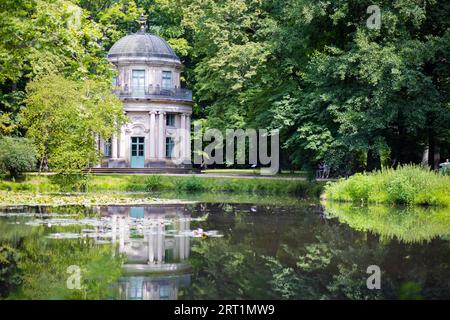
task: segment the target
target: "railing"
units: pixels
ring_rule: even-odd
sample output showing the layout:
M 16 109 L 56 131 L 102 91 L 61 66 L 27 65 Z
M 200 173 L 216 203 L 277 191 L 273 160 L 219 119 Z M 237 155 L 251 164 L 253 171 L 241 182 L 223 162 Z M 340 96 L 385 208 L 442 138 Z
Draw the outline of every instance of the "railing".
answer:
M 192 91 L 187 89 L 175 87 L 169 88 L 162 88 L 158 85 L 159 86 L 151 86 L 153 85 L 145 86 L 134 86 L 130 87 L 126 85 L 124 88 L 120 87 L 116 87 L 116 89 L 112 91 L 118 95 L 122 98 L 141 98 L 145 99 L 158 98 L 168 98 L 186 100 L 192 100 Z

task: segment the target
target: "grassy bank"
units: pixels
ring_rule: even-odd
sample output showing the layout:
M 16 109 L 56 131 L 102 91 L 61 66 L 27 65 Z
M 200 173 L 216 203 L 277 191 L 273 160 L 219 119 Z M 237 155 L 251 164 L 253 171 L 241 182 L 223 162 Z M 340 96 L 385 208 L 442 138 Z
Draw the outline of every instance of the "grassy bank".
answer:
M 417 166 L 408 165 L 393 169 L 386 169 L 376 172 L 361 174 L 357 174 L 347 179 L 332 183 L 328 183 L 325 189 L 324 197 L 329 200 L 364 203 L 376 203 L 418 205 L 450 206 L 450 177 L 439 174 Z
M 86 177 L 72 178 L 66 177 L 27 175 L 23 181 L 0 181 L 0 190 L 8 191 L 48 193 L 61 192 L 146 192 L 166 191 L 187 192 L 208 192 L 263 194 L 280 195 L 284 195 L 288 194 L 300 197 L 318 197 L 323 190 L 324 182 L 311 182 L 299 180 L 252 179 L 235 177 L 225 178 L 221 177 L 213 178 L 200 178 L 196 176 L 175 176 L 153 175 L 94 175 Z

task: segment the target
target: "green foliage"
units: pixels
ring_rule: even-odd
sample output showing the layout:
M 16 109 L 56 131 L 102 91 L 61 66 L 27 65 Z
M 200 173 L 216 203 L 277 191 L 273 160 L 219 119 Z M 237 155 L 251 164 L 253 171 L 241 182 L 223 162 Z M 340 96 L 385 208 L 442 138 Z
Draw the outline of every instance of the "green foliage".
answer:
M 423 300 L 423 297 L 421 293 L 422 289 L 420 284 L 415 282 L 410 281 L 403 283 L 399 290 L 399 295 L 400 299 L 405 300 Z
M 17 178 L 22 172 L 26 171 L 30 171 L 35 169 L 37 160 L 36 157 L 36 152 L 34 147 L 29 140 L 21 138 L 0 137 L 0 171 L 7 171 L 11 178 Z
M 175 189 L 180 191 L 191 192 L 197 192 L 205 190 L 204 180 L 201 180 L 200 178 L 193 176 L 191 176 L 186 179 L 181 179 L 176 181 L 175 184 Z
M 19 258 L 19 252 L 7 244 L 0 243 L 0 298 L 4 298 L 20 284 L 20 277 L 17 271 L 17 262 Z
M 384 169 L 380 171 L 355 175 L 347 179 L 343 179 L 337 182 L 331 182 L 326 185 L 324 195 L 328 200 L 347 201 L 369 203 L 385 203 L 415 205 L 425 205 L 450 206 L 450 196 L 448 190 L 450 190 L 450 180 L 448 176 L 444 176 L 422 167 L 407 165 L 401 166 L 396 169 Z
M 233 244 L 228 241 L 222 241 L 214 239 L 207 239 L 209 240 L 194 243 L 191 249 L 192 253 L 190 259 L 193 267 L 196 280 L 192 285 L 190 290 L 195 291 L 198 298 L 229 299 L 240 297 L 249 299 L 274 298 L 274 294 L 260 285 L 255 286 L 255 284 L 265 284 L 270 275 L 268 268 L 260 269 L 256 273 L 253 267 L 255 263 L 260 264 L 265 262 L 260 256 L 253 254 L 252 250 L 247 245 L 241 244 Z
M 201 191 L 205 193 L 219 193 L 224 197 L 228 194 L 232 196 L 247 195 L 276 195 L 295 196 L 302 199 L 307 198 L 318 198 L 322 192 L 325 184 L 321 182 L 309 182 L 301 180 L 268 179 L 260 178 L 224 178 L 181 176 L 147 175 L 95 175 L 73 174 L 60 174 L 47 176 L 27 175 L 25 181 L 18 182 L 0 181 L 0 190 L 44 192 L 65 192 L 78 191 L 101 192 L 121 192 L 128 191 L 137 192 L 160 191 L 172 192 Z
M 325 208 L 328 216 L 338 218 L 340 222 L 345 223 L 357 230 L 364 231 L 369 231 L 380 235 L 381 238 L 390 240 L 394 238 L 407 243 L 418 243 L 430 241 L 437 238 L 446 236 L 450 234 L 450 212 L 448 208 L 439 208 L 431 207 L 427 208 L 417 207 L 393 207 L 381 205 L 357 206 L 347 203 L 341 203 L 325 202 Z
M 0 85 L 9 82 L 18 84 L 11 92 L 21 91 L 23 83 L 38 76 L 53 73 L 63 74 L 74 79 L 81 79 L 112 76 L 112 71 L 105 57 L 103 49 L 100 44 L 102 36 L 101 29 L 97 23 L 89 18 L 90 13 L 79 7 L 77 2 L 68 0 L 40 0 L 26 1 L 4 0 L 0 8 L 0 71 Z
M 91 80 L 81 81 L 68 80 L 61 76 L 49 75 L 38 79 L 28 84 L 26 101 L 27 107 L 22 112 L 22 125 L 27 128 L 27 137 L 31 139 L 38 149 L 41 166 L 46 159 L 50 168 L 55 171 L 67 173 L 78 172 L 99 162 L 100 156 L 96 143 L 96 137 L 100 136 L 107 139 L 115 133 L 126 120 L 123 114 L 122 105 L 116 96 L 111 93 L 109 85 L 105 83 Z
M 154 175 L 147 177 L 145 180 L 145 187 L 147 191 L 156 191 L 161 189 L 162 187 L 162 181 L 161 176 L 155 175 Z
M 82 240 L 76 241 L 68 240 L 49 241 L 45 238 L 35 239 L 31 238 L 26 240 L 18 266 L 23 275 L 20 290 L 13 294 L 13 298 L 38 300 L 47 299 L 103 299 L 109 296 L 112 290 L 111 286 L 122 274 L 122 257 L 115 257 L 111 255 L 111 245 L 98 246 L 91 240 Z M 68 276 L 67 268 L 72 265 L 80 266 L 81 272 L 81 290 L 71 290 L 67 288 L 67 280 Z
M 284 167 L 301 167 L 313 172 L 319 159 L 325 159 L 335 174 L 345 176 L 354 172 L 411 162 L 418 163 L 426 145 L 432 150 L 438 144 L 443 155 L 450 150 L 448 124 L 450 120 L 449 97 L 449 45 L 448 4 L 433 0 L 427 0 L 423 3 L 381 1 L 377 3 L 382 9 L 382 26 L 378 31 L 366 28 L 367 8 L 372 2 L 352 0 L 320 2 L 308 0 L 267 1 L 255 0 L 236 0 L 214 1 L 192 0 L 133 0 L 101 1 L 43 0 L 23 1 L 3 0 L 0 9 L 0 130 L 1 134 L 22 135 L 29 127 L 18 127 L 20 110 L 26 107 L 23 100 L 27 83 L 48 74 L 56 74 L 75 81 L 93 80 L 109 84 L 114 71 L 105 58 L 106 51 L 121 37 L 138 29 L 137 19 L 142 12 L 147 14 L 149 31 L 166 39 L 181 57 L 186 68 L 182 80 L 195 91 L 195 117 L 203 121 L 205 127 L 226 128 L 277 128 L 281 130 L 282 160 Z M 64 143 L 53 157 L 53 166 L 61 167 L 71 159 L 77 169 L 87 154 L 72 152 L 81 143 L 73 138 Z M 88 153 L 88 158 L 95 159 L 95 155 Z M 66 92 L 67 87 L 61 86 L 61 92 Z
M 284 162 L 313 170 L 318 160 L 325 159 L 337 175 L 347 175 L 355 171 L 418 161 L 424 145 L 439 141 L 443 153 L 448 149 L 449 133 L 446 124 L 450 119 L 448 82 L 449 72 L 447 65 L 449 46 L 448 22 L 445 17 L 449 7 L 433 0 L 424 5 L 405 1 L 394 4 L 387 0 L 377 3 L 382 9 L 382 26 L 380 30 L 369 30 L 366 25 L 368 1 L 313 2 L 308 0 L 268 1 L 241 0 L 213 1 L 189 0 L 174 5 L 183 9 L 174 12 L 182 17 L 184 36 L 190 38 L 192 47 L 187 69 L 195 87 L 197 102 L 204 108 L 208 126 L 218 128 L 268 127 L 281 129 Z
M 49 178 L 50 182 L 58 187 L 58 190 L 62 192 L 84 192 L 88 191 L 88 187 L 91 176 L 87 174 L 68 174 L 60 173 L 62 174 L 51 175 Z

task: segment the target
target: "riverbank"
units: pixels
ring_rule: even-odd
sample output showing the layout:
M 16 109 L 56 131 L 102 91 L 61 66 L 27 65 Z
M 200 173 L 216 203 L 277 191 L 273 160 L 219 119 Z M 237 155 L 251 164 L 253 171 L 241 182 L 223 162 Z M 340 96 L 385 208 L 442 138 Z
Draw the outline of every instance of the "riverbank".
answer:
M 229 178 L 217 177 L 200 178 L 196 176 L 134 175 L 94 175 L 77 177 L 49 175 L 26 175 L 22 181 L 0 181 L 0 190 L 9 191 L 47 193 L 69 192 L 145 192 L 166 191 L 189 192 L 214 192 L 282 195 L 287 194 L 306 198 L 310 197 L 317 198 L 322 193 L 325 182 L 310 182 L 298 179 L 273 179 L 261 177 L 255 178 L 227 177 Z
M 343 202 L 389 204 L 414 205 L 439 206 L 450 206 L 450 177 L 442 175 L 419 166 L 406 165 L 395 169 L 385 169 L 374 172 L 354 175 L 347 179 L 343 179 L 326 185 L 323 199 Z

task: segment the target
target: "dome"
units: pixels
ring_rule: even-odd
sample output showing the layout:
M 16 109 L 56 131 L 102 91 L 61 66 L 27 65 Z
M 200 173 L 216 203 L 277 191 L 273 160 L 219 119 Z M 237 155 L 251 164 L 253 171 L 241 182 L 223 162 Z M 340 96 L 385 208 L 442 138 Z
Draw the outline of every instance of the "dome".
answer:
M 111 48 L 108 54 L 108 58 L 129 57 L 134 57 L 157 58 L 176 60 L 176 62 L 180 62 L 179 58 L 165 40 L 157 36 L 143 32 L 140 32 L 128 35 L 118 40 Z

